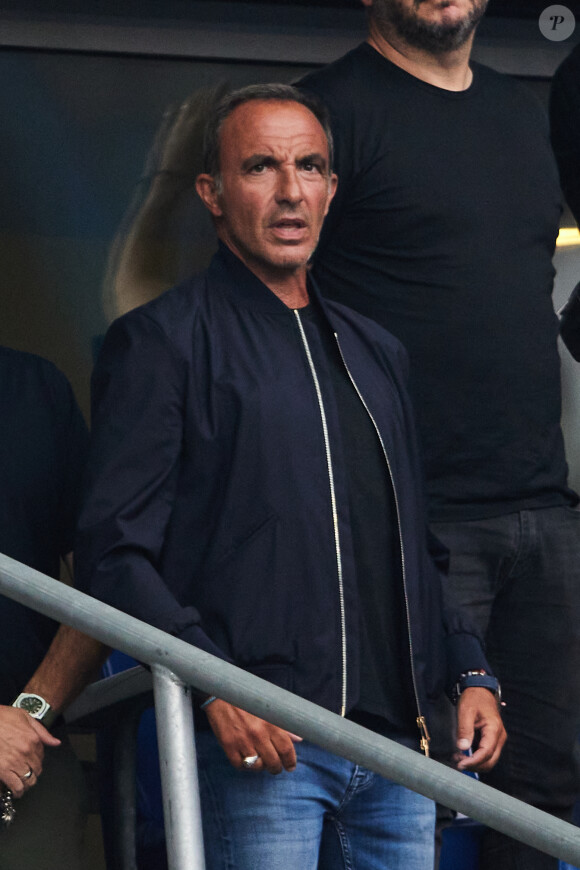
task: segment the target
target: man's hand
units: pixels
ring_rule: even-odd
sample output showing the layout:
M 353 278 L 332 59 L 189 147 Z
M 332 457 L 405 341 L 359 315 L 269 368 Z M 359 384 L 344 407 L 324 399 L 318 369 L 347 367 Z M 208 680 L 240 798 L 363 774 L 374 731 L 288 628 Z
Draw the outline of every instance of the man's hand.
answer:
M 10 789 L 15 797 L 21 797 L 27 789 L 35 785 L 41 773 L 45 746 L 56 747 L 62 742 L 49 733 L 43 725 L 23 710 L 7 706 L 0 706 L 0 781 Z
M 472 771 L 490 771 L 498 761 L 507 736 L 501 718 L 496 700 L 492 692 L 485 688 L 477 687 L 469 687 L 461 693 L 458 703 L 457 747 L 461 753 L 470 750 L 474 742 L 475 732 L 479 732 L 477 747 L 471 756 L 462 756 L 457 766 L 459 770 Z
M 300 742 L 302 738 L 266 722 L 224 701 L 218 699 L 210 704 L 205 711 L 213 731 L 231 764 L 238 769 L 244 769 L 243 758 L 257 755 L 258 759 L 249 770 L 254 771 L 265 770 L 272 774 L 280 774 L 282 770 L 293 771 L 296 766 L 296 755 L 293 743 Z

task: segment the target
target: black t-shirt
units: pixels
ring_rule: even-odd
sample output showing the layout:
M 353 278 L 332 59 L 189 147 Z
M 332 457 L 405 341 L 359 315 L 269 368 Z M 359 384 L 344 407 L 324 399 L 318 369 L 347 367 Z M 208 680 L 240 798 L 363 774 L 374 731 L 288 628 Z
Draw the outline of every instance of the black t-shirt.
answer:
M 339 419 L 342 443 L 341 455 L 348 481 L 350 526 L 356 566 L 360 613 L 360 688 L 358 704 L 348 717 L 385 734 L 415 735 L 416 704 L 413 695 L 397 516 L 392 485 L 381 443 L 371 420 L 352 383 L 342 360 L 330 326 L 320 312 L 312 305 L 300 310 L 301 318 L 308 319 L 317 327 L 327 362 Z
M 48 575 L 59 577 L 59 559 L 72 550 L 81 476 L 87 452 L 88 434 L 68 381 L 51 363 L 36 356 L 0 347 L 0 552 Z M 11 703 L 40 663 L 57 627 L 54 622 L 0 595 L 0 703 Z
M 330 108 L 336 144 L 337 191 L 315 256 L 314 273 L 324 293 L 376 320 L 403 341 L 411 359 L 411 386 L 423 442 L 431 519 L 450 520 L 494 516 L 520 509 L 566 503 L 576 498 L 569 492 L 560 423 L 560 377 L 556 340 L 558 326 L 551 299 L 554 270 L 551 262 L 561 210 L 557 172 L 550 148 L 546 121 L 536 99 L 518 83 L 475 63 L 473 83 L 465 92 L 449 92 L 420 81 L 393 64 L 365 43 L 332 65 L 305 77 L 300 86 L 318 95 Z

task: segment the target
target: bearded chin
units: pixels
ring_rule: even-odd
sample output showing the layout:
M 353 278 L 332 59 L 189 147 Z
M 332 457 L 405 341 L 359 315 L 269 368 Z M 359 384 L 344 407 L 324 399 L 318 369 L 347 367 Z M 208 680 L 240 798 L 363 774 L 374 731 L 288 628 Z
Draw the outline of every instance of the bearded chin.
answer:
M 476 4 L 470 14 L 461 21 L 446 24 L 424 21 L 404 8 L 397 0 L 375 0 L 373 7 L 374 17 L 377 23 L 386 25 L 389 30 L 393 28 L 408 44 L 433 54 L 443 54 L 457 49 L 464 45 L 472 34 L 484 13 L 487 5 L 487 0 Z

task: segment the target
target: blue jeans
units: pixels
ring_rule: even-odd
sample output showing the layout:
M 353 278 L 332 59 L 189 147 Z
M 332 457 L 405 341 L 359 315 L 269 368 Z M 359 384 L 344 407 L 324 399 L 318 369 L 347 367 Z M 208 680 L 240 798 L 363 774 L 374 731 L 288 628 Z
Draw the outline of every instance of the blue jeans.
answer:
M 490 519 L 452 523 L 432 523 L 432 530 L 451 551 L 449 589 L 455 601 L 467 607 L 486 641 L 488 658 L 501 682 L 506 705 L 503 715 L 508 737 L 500 762 L 484 779 L 489 785 L 568 820 L 580 786 L 574 751 L 580 720 L 580 511 L 566 506 L 523 511 Z M 558 861 L 490 830 L 484 837 L 481 870 L 557 870 Z
M 433 870 L 434 806 L 430 800 L 305 741 L 296 745 L 298 760 L 296 771 L 273 776 L 265 772 L 238 771 L 230 765 L 212 733 L 203 731 L 197 734 L 198 766 L 207 870 L 361 870 Z

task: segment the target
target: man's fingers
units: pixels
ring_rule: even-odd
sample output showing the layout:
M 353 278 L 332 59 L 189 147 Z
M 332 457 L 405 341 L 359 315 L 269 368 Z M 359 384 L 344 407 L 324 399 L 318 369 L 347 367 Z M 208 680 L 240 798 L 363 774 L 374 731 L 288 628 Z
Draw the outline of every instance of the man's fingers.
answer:
M 286 731 L 254 717 L 255 728 L 252 728 L 252 735 L 256 753 L 262 763 L 264 769 L 270 773 L 275 775 L 280 773 L 285 769 L 289 771 L 294 770 L 296 763 L 296 756 L 293 743 L 289 735 Z
M 460 758 L 457 769 L 467 771 L 489 771 L 497 762 L 506 739 L 506 733 L 493 695 L 488 689 L 481 687 L 472 687 L 465 690 L 459 699 L 458 714 L 457 747 L 464 752 L 471 747 L 474 740 L 475 732 L 479 732 L 479 742 L 472 756 Z
M 480 771 L 485 772 L 491 770 L 498 761 L 506 739 L 506 734 L 501 723 L 499 727 L 494 724 L 485 725 L 481 730 L 481 737 L 477 748 L 472 755 L 466 757 L 462 757 L 457 766 L 459 770 L 470 771 Z
M 493 768 L 500 756 L 500 750 L 496 748 L 491 749 L 487 747 L 479 747 L 471 756 L 463 758 L 458 765 L 458 770 L 471 771 L 471 770 L 485 772 Z
M 294 742 L 298 742 L 300 738 L 296 739 L 296 737 L 281 729 L 277 729 L 272 736 L 272 741 L 283 766 L 284 769 L 290 772 L 296 768 L 297 760 Z
M 37 772 L 30 767 L 29 766 L 29 770 L 24 774 L 20 774 L 20 778 L 23 784 L 24 792 L 36 785 L 38 778 Z
M 33 769 L 29 766 L 28 770 L 18 771 L 13 770 L 3 771 L 1 776 L 1 780 L 11 791 L 15 798 L 20 798 L 30 788 L 37 783 L 37 775 Z
M 1 780 L 12 793 L 15 798 L 20 798 L 24 793 L 24 783 L 14 771 L 2 771 Z
M 45 746 L 56 747 L 61 744 L 61 740 L 56 737 L 52 734 L 37 720 L 31 717 L 30 718 L 30 724 L 41 741 Z
M 296 766 L 296 755 L 293 743 L 299 742 L 301 738 L 221 700 L 215 700 L 205 711 L 213 731 L 221 745 L 230 763 L 239 770 L 256 771 L 267 771 L 272 774 L 280 774 L 283 770 L 292 771 Z M 244 759 L 249 759 L 256 755 L 258 759 L 250 765 L 244 763 Z
M 264 769 L 269 773 L 275 775 L 280 774 L 284 768 L 282 761 L 278 752 L 270 740 L 263 742 L 257 749 L 257 753 Z
M 15 798 L 19 798 L 23 795 L 25 791 L 34 786 L 37 782 L 42 770 L 42 759 L 34 753 L 30 753 L 26 755 L 19 753 L 11 753 L 11 758 L 5 762 L 7 766 L 0 769 L 0 782 L 5 784 L 12 792 Z
M 255 733 L 253 737 L 255 747 L 255 751 L 250 754 L 242 756 L 240 767 L 249 771 L 258 772 L 264 770 L 271 774 L 276 775 L 285 770 L 292 772 L 296 766 L 296 755 L 293 743 L 294 735 L 264 723 L 266 727 L 263 733 Z

